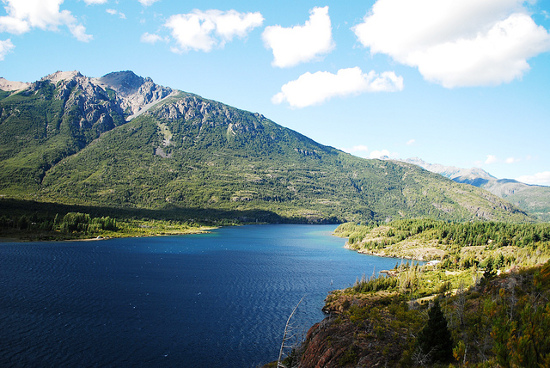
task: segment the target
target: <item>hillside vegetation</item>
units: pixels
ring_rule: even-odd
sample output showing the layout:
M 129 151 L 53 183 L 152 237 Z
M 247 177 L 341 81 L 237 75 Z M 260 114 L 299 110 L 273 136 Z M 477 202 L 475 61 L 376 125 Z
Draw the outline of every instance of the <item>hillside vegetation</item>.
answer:
M 524 190 L 515 192 L 509 195 L 503 195 L 502 198 L 518 207 L 523 209 L 542 221 L 550 222 L 550 187 L 532 186 Z M 487 190 L 491 189 L 487 187 L 483 188 Z
M 0 195 L 15 199 L 103 208 L 134 209 L 180 212 L 191 215 L 181 220 L 196 218 L 191 212 L 209 210 L 213 213 L 235 212 L 265 215 L 258 217 L 247 217 L 248 221 L 277 222 L 334 222 L 384 220 L 419 217 L 460 221 L 474 219 L 518 222 L 533 221 L 525 213 L 501 199 L 475 187 L 458 184 L 410 164 L 357 158 L 331 147 L 321 145 L 298 133 L 278 125 L 261 115 L 244 111 L 188 93 L 172 91 L 128 72 L 112 73 L 100 79 L 91 79 L 74 72 L 65 80 L 58 74 L 46 77 L 22 92 L 0 94 L 0 136 L 2 140 L 0 156 Z
M 330 315 L 310 329 L 303 344 L 285 359 L 286 366 L 313 367 L 399 366 L 404 367 L 428 366 L 511 367 L 547 367 L 550 362 L 550 339 L 547 334 L 550 324 L 550 224 L 514 225 L 498 223 L 480 223 L 452 224 L 440 221 L 422 220 L 393 222 L 384 226 L 345 224 L 338 229 L 339 235 L 349 235 L 350 245 L 358 249 L 365 249 L 376 244 L 379 252 L 389 247 L 395 255 L 411 256 L 411 243 L 423 248 L 423 258 L 442 262 L 422 265 L 413 261 L 396 260 L 396 267 L 384 276 L 364 276 L 348 289 L 334 291 L 327 297 L 324 311 Z M 440 251 L 436 256 L 432 248 Z
M 365 253 L 393 257 L 427 261 L 438 260 L 444 268 L 452 268 L 467 269 L 475 265 L 482 265 L 489 259 L 505 258 L 505 262 L 500 266 L 531 266 L 546 262 L 550 254 L 550 224 L 545 223 L 531 224 L 517 224 L 497 222 L 476 222 L 454 223 L 427 219 L 400 220 L 381 225 L 358 225 L 350 223 L 340 225 L 335 231 L 336 235 L 348 237 L 347 247 Z
M 546 222 L 550 221 L 550 187 L 546 186 L 526 184 L 512 179 L 497 179 L 485 171 L 479 168 L 463 169 L 451 166 L 445 166 L 438 164 L 430 164 L 418 158 L 405 159 L 404 162 L 412 163 L 432 172 L 440 174 L 456 182 L 468 184 L 484 189 L 502 198 L 540 220 Z

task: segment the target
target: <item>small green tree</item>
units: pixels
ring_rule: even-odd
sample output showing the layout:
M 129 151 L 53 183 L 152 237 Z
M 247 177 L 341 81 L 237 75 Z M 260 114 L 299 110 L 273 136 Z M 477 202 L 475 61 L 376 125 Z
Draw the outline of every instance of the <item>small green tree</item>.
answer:
M 429 316 L 427 325 L 422 329 L 417 338 L 417 345 L 423 356 L 427 357 L 427 363 L 445 363 L 451 361 L 453 354 L 453 345 L 450 332 L 448 329 L 447 322 L 442 311 L 438 300 L 436 300 L 428 312 L 428 316 Z
M 485 270 L 483 274 L 483 278 L 486 280 L 490 279 L 491 278 L 495 275 L 494 264 L 493 258 L 491 257 L 489 257 L 485 262 Z

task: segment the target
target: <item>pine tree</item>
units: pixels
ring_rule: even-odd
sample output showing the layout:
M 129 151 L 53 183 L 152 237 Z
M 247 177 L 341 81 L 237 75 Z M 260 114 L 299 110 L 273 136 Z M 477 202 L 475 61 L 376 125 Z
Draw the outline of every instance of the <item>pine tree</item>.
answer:
M 453 346 L 450 332 L 448 329 L 447 322 L 441 309 L 437 299 L 428 312 L 428 322 L 418 335 L 417 342 L 418 347 L 424 355 L 428 357 L 428 362 L 433 363 L 445 363 L 450 361 L 452 357 L 452 350 Z

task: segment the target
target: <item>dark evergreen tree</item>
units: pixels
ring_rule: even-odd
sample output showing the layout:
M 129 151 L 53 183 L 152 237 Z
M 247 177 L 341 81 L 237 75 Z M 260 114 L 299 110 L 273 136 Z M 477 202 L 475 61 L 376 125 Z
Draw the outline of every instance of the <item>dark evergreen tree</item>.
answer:
M 422 353 L 427 357 L 428 362 L 433 363 L 444 363 L 449 362 L 452 358 L 452 350 L 453 346 L 450 332 L 448 329 L 447 322 L 441 309 L 437 299 L 428 312 L 428 323 L 420 332 L 417 339 L 417 344 Z
M 17 225 L 18 229 L 23 230 L 27 229 L 30 225 L 30 222 L 27 216 L 26 215 L 22 215 L 18 220 Z

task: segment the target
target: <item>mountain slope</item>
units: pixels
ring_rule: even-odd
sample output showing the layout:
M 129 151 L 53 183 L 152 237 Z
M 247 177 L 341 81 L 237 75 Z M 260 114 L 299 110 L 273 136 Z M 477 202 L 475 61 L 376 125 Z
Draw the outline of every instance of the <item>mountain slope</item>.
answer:
M 479 168 L 463 169 L 455 167 L 428 163 L 418 158 L 411 158 L 402 161 L 417 165 L 429 171 L 440 174 L 456 182 L 470 184 L 484 189 L 508 201 L 518 207 L 544 221 L 550 221 L 550 187 L 544 186 L 526 184 L 512 179 L 498 179 L 483 170 Z
M 268 211 L 295 221 L 385 220 L 391 218 L 427 216 L 451 220 L 477 220 L 530 221 L 523 212 L 483 190 L 455 183 L 410 164 L 386 161 L 361 159 L 315 142 L 305 136 L 276 124 L 261 115 L 244 111 L 191 94 L 155 85 L 150 79 L 136 76 L 130 72 L 117 72 L 95 80 L 77 74 L 46 78 L 20 93 L 5 94 L 0 100 L 0 134 L 7 142 L 17 140 L 7 145 L 0 158 L 0 194 L 71 204 L 156 209 L 210 209 L 246 211 L 255 210 Z M 24 171 L 16 180 L 11 180 L 7 169 Z M 34 124 L 34 130 L 46 132 L 34 137 L 25 127 Z M 19 106 L 25 106 L 29 118 L 18 116 Z M 61 127 L 48 135 L 50 125 Z M 29 142 L 23 150 L 22 138 Z
M 58 72 L 32 84 L 24 91 L 7 96 L 0 101 L 0 158 L 2 162 L 2 172 L 0 188 L 8 193 L 15 192 L 33 192 L 37 190 L 46 172 L 61 159 L 79 151 L 102 133 L 124 123 L 123 113 L 106 92 L 75 71 L 67 75 L 71 79 L 57 80 Z

